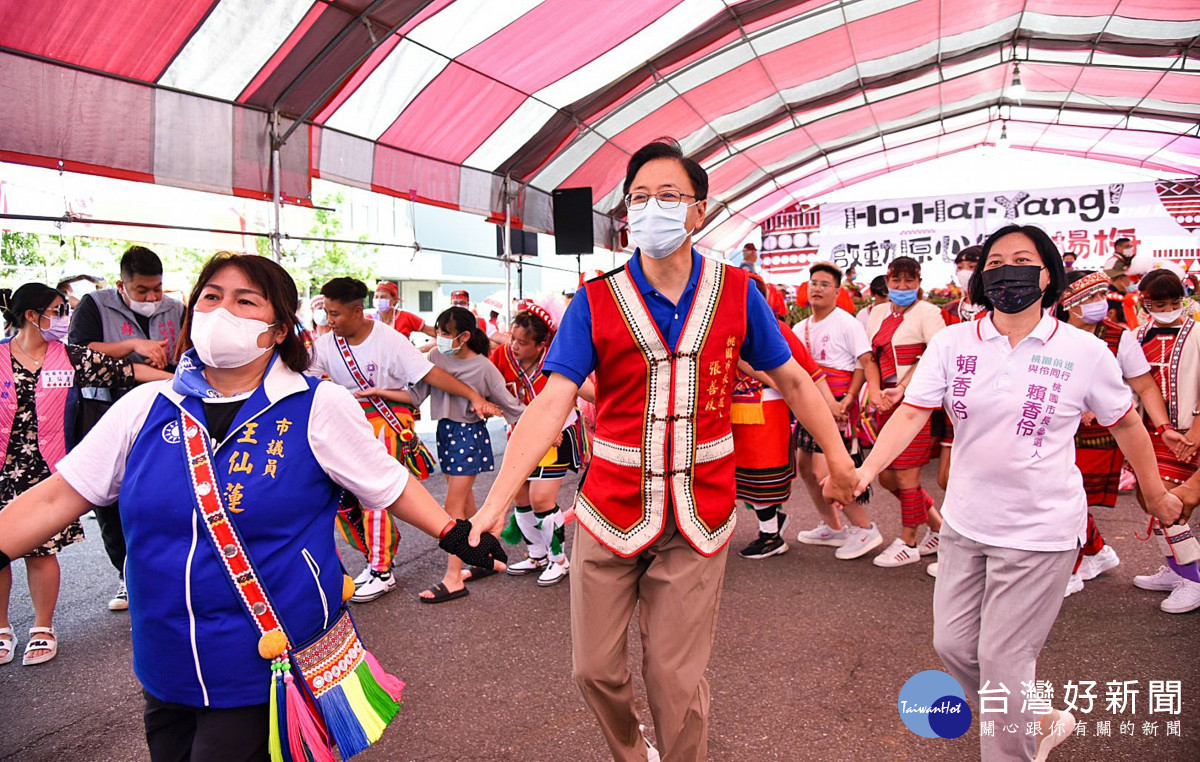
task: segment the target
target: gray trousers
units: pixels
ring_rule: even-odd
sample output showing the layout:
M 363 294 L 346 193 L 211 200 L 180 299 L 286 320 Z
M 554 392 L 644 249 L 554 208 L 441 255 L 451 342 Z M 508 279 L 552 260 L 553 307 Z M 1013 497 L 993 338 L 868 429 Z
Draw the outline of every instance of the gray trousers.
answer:
M 976 707 L 976 722 L 994 720 L 995 736 L 980 736 L 981 760 L 1033 760 L 1038 736 L 1026 732 L 1028 724 L 1038 718 L 1032 711 L 1022 712 L 1024 683 L 1033 682 L 1038 657 L 1063 602 L 1066 585 L 1078 553 L 1077 549 L 1046 552 L 1026 551 L 983 544 L 959 535 L 948 523 L 943 526 L 938 554 L 938 574 L 934 595 L 934 645 L 949 673 L 961 684 L 969 701 Z M 987 685 L 988 710 L 998 708 L 997 695 L 1007 697 L 1007 711 L 982 714 L 979 689 Z M 1002 684 L 1009 694 L 991 694 Z M 1016 733 L 1005 732 L 1004 726 L 1017 725 Z

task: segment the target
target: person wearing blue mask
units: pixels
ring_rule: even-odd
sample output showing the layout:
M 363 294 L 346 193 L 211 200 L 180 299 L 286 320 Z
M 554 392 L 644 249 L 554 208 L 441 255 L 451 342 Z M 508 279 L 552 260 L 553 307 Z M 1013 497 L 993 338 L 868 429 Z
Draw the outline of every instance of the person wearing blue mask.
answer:
M 891 261 L 887 271 L 888 303 L 874 308 L 871 312 L 867 332 L 873 351 L 864 369 L 868 384 L 870 403 L 878 413 L 876 432 L 880 430 L 903 399 L 906 387 L 928 342 L 946 326 L 941 310 L 929 302 L 921 299 L 921 274 L 919 261 L 904 255 Z M 902 528 L 899 537 L 872 561 L 877 566 L 889 568 L 916 563 L 923 556 L 936 555 L 942 520 L 932 498 L 921 485 L 921 468 L 930 461 L 934 439 L 930 421 L 926 421 L 917 436 L 879 475 L 880 485 L 895 495 L 901 504 Z M 922 523 L 928 526 L 928 531 L 918 545 L 917 532 Z
M 0 290 L 0 304 L 6 323 L 16 334 L 0 344 L 0 454 L 5 458 L 0 473 L 0 500 L 5 504 L 28 489 L 50 478 L 74 441 L 80 387 L 126 390 L 135 382 L 169 376 L 164 372 L 126 358 L 118 359 L 85 347 L 64 343 L 70 320 L 70 308 L 63 293 L 42 283 L 26 283 L 15 291 Z M 82 527 L 77 519 L 24 555 L 34 619 L 22 664 L 41 664 L 56 657 L 58 644 L 52 623 L 61 578 L 57 555 L 64 548 L 85 538 Z M 12 570 L 0 567 L 0 665 L 10 662 L 15 656 L 17 642 L 7 614 L 12 581 Z

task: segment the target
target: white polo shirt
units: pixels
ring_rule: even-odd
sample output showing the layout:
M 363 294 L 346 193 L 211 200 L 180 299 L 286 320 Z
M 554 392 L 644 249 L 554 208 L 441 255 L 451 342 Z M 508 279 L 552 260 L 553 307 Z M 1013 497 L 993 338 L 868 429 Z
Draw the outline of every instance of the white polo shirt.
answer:
M 817 364 L 829 368 L 852 372 L 858 365 L 858 357 L 871 351 L 865 328 L 861 322 L 844 310 L 836 308 L 822 320 L 817 321 L 811 316 L 796 324 L 792 330 L 805 346 Z
M 1087 503 L 1080 472 L 1075 465 L 1074 437 L 1082 412 L 1092 410 L 1101 425 L 1114 425 L 1131 407 L 1132 397 L 1114 355 L 1099 338 L 1045 315 L 1031 334 L 1014 347 L 997 331 L 990 315 L 985 319 L 951 326 L 933 336 L 908 385 L 903 403 L 924 409 L 946 408 L 955 428 L 954 452 L 942 515 L 961 535 L 985 544 L 1031 551 L 1075 550 L 1085 538 Z

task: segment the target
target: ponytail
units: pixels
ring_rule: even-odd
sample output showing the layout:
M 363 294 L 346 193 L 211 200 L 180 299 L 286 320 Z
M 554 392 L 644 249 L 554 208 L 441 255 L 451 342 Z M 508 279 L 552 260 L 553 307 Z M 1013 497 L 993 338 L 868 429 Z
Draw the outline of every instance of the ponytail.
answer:
M 440 313 L 435 322 L 437 328 L 448 334 L 452 333 L 456 335 L 464 333 L 468 334 L 466 345 L 471 351 L 486 357 L 490 352 L 490 341 L 485 332 L 479 329 L 475 316 L 465 308 L 459 307 L 452 307 Z

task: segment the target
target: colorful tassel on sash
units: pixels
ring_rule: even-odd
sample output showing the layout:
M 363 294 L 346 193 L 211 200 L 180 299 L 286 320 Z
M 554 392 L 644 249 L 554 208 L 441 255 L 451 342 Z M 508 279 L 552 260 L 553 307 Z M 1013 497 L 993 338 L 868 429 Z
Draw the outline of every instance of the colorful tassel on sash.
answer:
M 279 674 L 287 667 L 286 661 L 274 660 L 271 665 L 271 686 L 269 702 L 269 724 L 268 751 L 271 762 L 297 762 L 289 749 L 285 748 L 282 737 L 281 727 L 287 728 L 285 685 Z M 306 762 L 305 757 L 301 756 L 298 762 Z
M 384 670 L 372 653 L 368 651 L 365 655 L 365 659 L 374 678 L 376 683 L 385 690 L 395 703 L 401 702 L 403 690 L 405 686 L 404 681 Z
M 288 739 L 288 747 L 295 762 L 335 762 L 335 758 L 329 744 L 328 736 L 297 686 L 289 670 L 283 675 L 286 686 L 286 715 Z
M 427 447 L 419 439 L 415 438 L 410 442 L 403 442 L 400 446 L 401 461 L 405 467 L 422 481 L 428 479 L 432 474 L 436 464 Z
M 733 424 L 765 424 L 765 414 L 763 410 L 763 406 L 761 402 L 734 402 L 731 404 L 730 421 Z
M 330 734 L 341 753 L 343 759 L 349 759 L 380 739 L 386 727 L 399 711 L 399 694 L 403 688 L 402 681 L 384 672 L 372 656 L 368 654 L 355 670 L 341 679 L 335 686 L 318 696 L 318 703 Z M 376 677 L 377 672 L 385 676 L 383 684 Z

